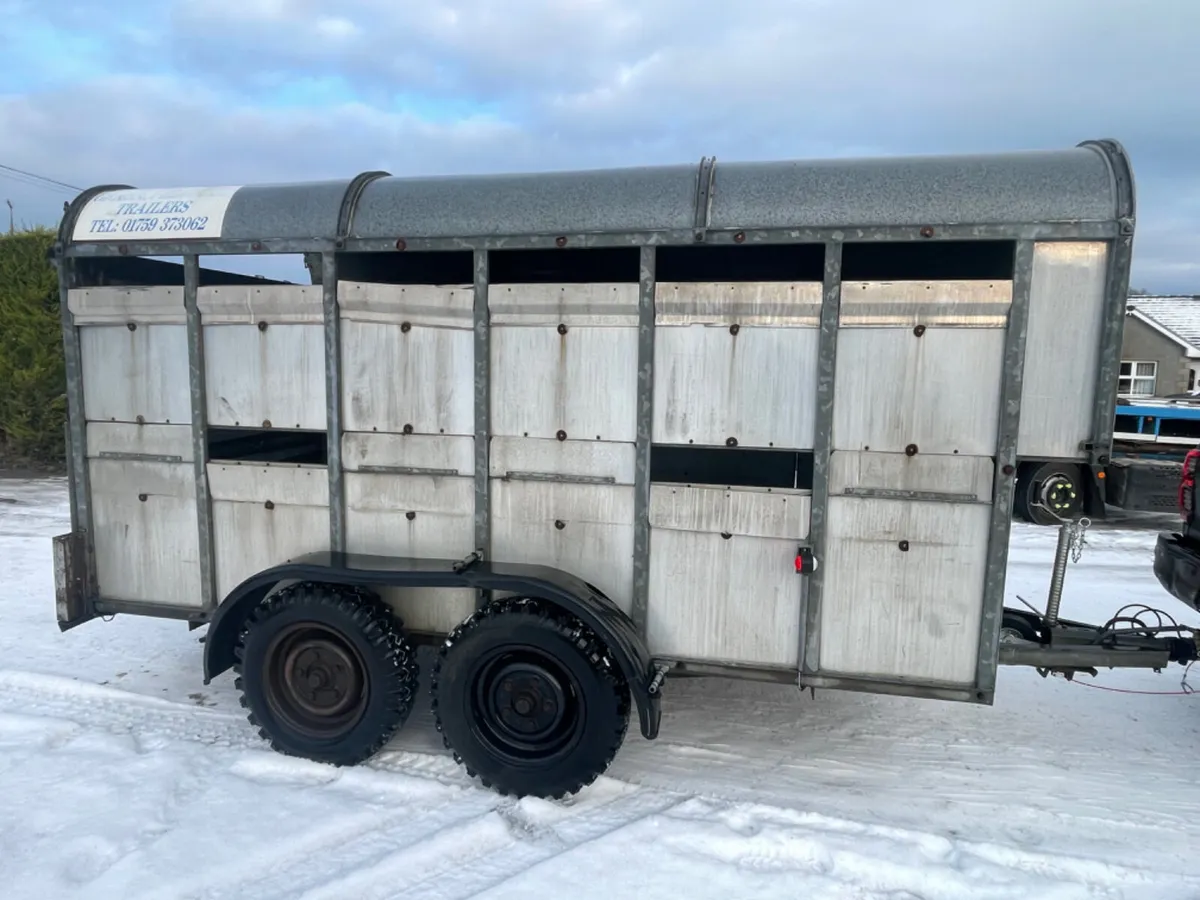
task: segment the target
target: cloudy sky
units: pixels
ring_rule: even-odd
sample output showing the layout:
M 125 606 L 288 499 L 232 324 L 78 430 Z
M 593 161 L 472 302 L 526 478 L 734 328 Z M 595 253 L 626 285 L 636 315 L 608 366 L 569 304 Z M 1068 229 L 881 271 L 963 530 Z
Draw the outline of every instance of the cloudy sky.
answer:
M 704 154 L 726 160 L 1052 148 L 1107 135 L 1123 141 L 1133 159 L 1140 197 L 1134 283 L 1145 290 L 1200 292 L 1200 0 L 599 0 L 339 0 L 0 0 L 0 164 L 76 186 L 120 182 L 143 186 L 246 183 L 347 176 L 370 168 L 412 174 L 579 168 L 697 160 Z M 12 199 L 18 224 L 54 223 L 71 192 L 0 169 L 0 199 Z

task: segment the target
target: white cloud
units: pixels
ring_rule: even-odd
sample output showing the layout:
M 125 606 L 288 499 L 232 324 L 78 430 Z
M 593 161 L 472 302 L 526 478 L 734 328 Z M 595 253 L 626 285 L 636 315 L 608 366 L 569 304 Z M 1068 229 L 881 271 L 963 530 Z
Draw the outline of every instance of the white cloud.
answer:
M 160 0 L 116 0 L 112 9 L 139 33 L 117 54 L 127 70 L 46 90 L 0 96 L 0 161 L 78 184 L 122 180 L 137 184 L 269 181 L 349 175 L 370 168 L 418 174 L 693 161 L 708 153 L 721 159 L 952 152 L 1064 146 L 1106 135 L 1123 140 L 1133 157 L 1141 198 L 1136 279 L 1152 288 L 1194 289 L 1200 209 L 1186 199 L 1200 191 L 1195 149 L 1200 138 L 1200 57 L 1191 46 L 1200 29 L 1200 2 L 1149 0 L 1135 8 L 1119 0 L 926 0 L 900 4 L 890 0 L 654 0 L 440 0 L 412 5 L 386 0 Z M 62 198 L 38 196 L 18 185 L 20 207 L 57 215 Z M 79 23 L 59 7 L 39 7 L 63 29 Z M 324 85 L 319 99 L 304 103 L 304 84 Z M 287 108 L 273 108 L 289 85 Z

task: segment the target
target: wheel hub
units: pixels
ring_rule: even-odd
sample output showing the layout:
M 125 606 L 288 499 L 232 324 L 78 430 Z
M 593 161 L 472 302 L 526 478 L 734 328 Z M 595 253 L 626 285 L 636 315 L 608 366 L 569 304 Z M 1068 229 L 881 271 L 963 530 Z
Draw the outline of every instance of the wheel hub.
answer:
M 579 689 L 572 674 L 553 656 L 529 647 L 512 647 L 497 650 L 494 654 L 477 661 L 471 678 L 473 699 L 471 711 L 475 731 L 497 757 L 507 760 L 510 765 L 546 764 L 570 751 L 582 733 L 583 721 Z
M 508 734 L 519 739 L 536 741 L 549 735 L 562 721 L 566 698 L 562 685 L 556 676 L 544 667 L 529 663 L 508 664 L 495 675 L 492 696 L 491 711 Z
M 291 650 L 285 663 L 285 670 L 297 702 L 307 711 L 317 715 L 334 715 L 348 707 L 354 700 L 361 682 L 353 660 L 344 648 L 327 639 L 314 639 L 300 642 Z
M 1062 475 L 1054 475 L 1042 482 L 1041 495 L 1041 503 L 1061 518 L 1068 518 L 1078 505 L 1078 492 L 1076 487 L 1070 479 Z
M 315 737 L 332 737 L 354 726 L 366 706 L 365 675 L 363 664 L 350 643 L 337 631 L 309 623 L 301 623 L 284 630 L 274 639 L 266 655 L 268 698 L 278 714 L 297 730 Z

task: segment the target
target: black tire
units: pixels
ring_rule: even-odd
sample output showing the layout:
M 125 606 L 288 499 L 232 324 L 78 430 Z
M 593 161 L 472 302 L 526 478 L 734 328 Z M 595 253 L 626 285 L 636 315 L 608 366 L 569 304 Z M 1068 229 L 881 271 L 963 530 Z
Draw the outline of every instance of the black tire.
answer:
M 1043 488 L 1049 483 L 1047 501 L 1062 519 L 1071 519 L 1079 515 L 1083 510 L 1085 499 L 1080 467 L 1077 463 L 1066 462 L 1027 463 L 1020 468 L 1013 511 L 1023 520 L 1039 526 L 1055 526 L 1061 524 L 1060 520 L 1042 505 Z
M 1035 643 L 1043 643 L 1040 622 L 1030 615 L 1005 610 L 1003 615 L 1000 631 L 1000 637 L 1001 643 L 1014 638 Z
M 625 737 L 630 717 L 630 692 L 602 642 L 575 618 L 541 601 L 525 599 L 499 600 L 472 615 L 449 636 L 437 658 L 431 679 L 435 721 L 446 745 L 471 776 L 502 794 L 559 799 L 591 783 L 609 767 Z
M 296 584 L 264 599 L 249 616 L 235 647 L 236 686 L 242 693 L 241 703 L 249 712 L 249 720 L 280 753 L 338 765 L 354 765 L 376 754 L 408 719 L 418 687 L 418 672 L 414 649 L 404 635 L 400 620 L 376 596 L 361 590 L 332 585 Z

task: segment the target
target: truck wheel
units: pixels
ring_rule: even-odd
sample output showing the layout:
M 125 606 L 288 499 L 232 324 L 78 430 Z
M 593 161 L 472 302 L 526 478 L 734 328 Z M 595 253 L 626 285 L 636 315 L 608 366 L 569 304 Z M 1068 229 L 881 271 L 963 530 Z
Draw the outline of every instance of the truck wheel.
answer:
M 503 794 L 559 799 L 589 784 L 609 767 L 626 734 L 630 712 L 630 693 L 604 645 L 575 618 L 539 601 L 507 598 L 496 602 L 471 616 L 448 637 L 434 666 L 432 684 L 434 719 L 447 747 L 474 778 Z
M 242 692 L 241 705 L 249 710 L 249 720 L 278 752 L 336 765 L 353 765 L 374 755 L 404 723 L 411 710 L 419 681 L 414 650 L 405 637 L 399 619 L 374 595 L 355 589 L 332 585 L 296 584 L 267 597 L 250 615 L 235 648 L 236 687 Z
M 1004 643 L 1016 640 L 1042 644 L 1042 637 L 1038 620 L 1029 614 L 1005 610 L 1002 619 L 1000 631 L 1000 642 Z
M 1080 468 L 1076 463 L 1049 462 L 1026 464 L 1020 469 L 1013 511 L 1023 520 L 1041 526 L 1060 525 L 1059 519 L 1044 507 L 1048 507 L 1064 519 L 1072 519 L 1082 511 L 1084 498 Z

